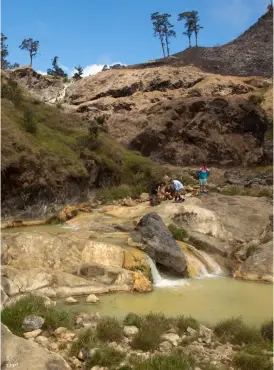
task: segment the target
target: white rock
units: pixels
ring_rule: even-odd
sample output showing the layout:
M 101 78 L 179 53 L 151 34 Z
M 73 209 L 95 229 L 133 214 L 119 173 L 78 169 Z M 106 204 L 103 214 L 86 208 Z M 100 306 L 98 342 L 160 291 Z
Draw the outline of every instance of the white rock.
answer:
M 160 352 L 168 352 L 172 350 L 172 345 L 169 341 L 165 341 L 161 343 L 160 342 L 159 350 L 160 348 Z
M 53 342 L 54 343 L 50 343 L 48 347 L 50 349 L 48 350 L 54 351 L 58 351 L 59 347 L 57 343 Z
M 66 304 L 73 304 L 78 303 L 78 300 L 77 300 L 72 297 L 68 297 L 65 301 Z
M 24 318 L 22 326 L 23 330 L 29 332 L 29 331 L 33 331 L 39 329 L 43 326 L 44 322 L 44 318 L 40 316 L 33 315 L 29 315 Z
M 188 333 L 192 336 L 197 334 L 198 333 L 197 330 L 194 329 L 190 327 L 188 327 L 187 330 Z
M 38 335 L 42 333 L 42 330 L 40 329 L 39 329 L 29 332 L 23 334 L 26 339 L 36 338 Z
M 171 343 L 174 347 L 177 347 L 180 341 L 180 339 L 179 335 L 171 333 L 166 333 L 161 336 L 161 338 L 163 341 L 167 341 Z
M 67 328 L 63 327 L 60 327 L 56 329 L 53 333 L 53 335 L 58 336 L 66 332 L 67 332 Z
M 99 301 L 99 299 L 96 295 L 92 294 L 91 294 L 87 296 L 86 301 L 88 303 L 95 303 Z
M 47 337 L 43 336 L 38 336 L 35 340 L 36 342 L 43 346 L 46 346 L 48 344 L 49 340 Z
M 136 335 L 138 333 L 139 329 L 135 326 L 125 326 L 123 330 L 125 336 L 128 337 L 132 337 Z

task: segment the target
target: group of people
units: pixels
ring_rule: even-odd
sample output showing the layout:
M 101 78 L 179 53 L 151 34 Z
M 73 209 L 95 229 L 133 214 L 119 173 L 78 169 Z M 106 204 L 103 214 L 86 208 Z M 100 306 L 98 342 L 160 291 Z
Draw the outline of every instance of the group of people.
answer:
M 165 176 L 163 181 L 159 184 L 156 184 L 152 189 L 150 199 L 150 203 L 153 207 L 158 204 L 163 200 L 171 200 L 174 198 L 175 202 L 181 203 L 185 201 L 185 192 L 183 183 L 181 181 Z M 207 179 L 209 175 L 209 170 L 205 164 L 197 171 L 197 178 L 199 179 L 200 189 L 200 195 L 207 193 Z

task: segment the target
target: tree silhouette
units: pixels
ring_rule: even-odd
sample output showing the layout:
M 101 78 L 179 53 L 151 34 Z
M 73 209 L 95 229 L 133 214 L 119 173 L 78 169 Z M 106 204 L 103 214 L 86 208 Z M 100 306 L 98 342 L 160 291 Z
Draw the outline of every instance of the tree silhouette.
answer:
M 170 40 L 169 42 L 170 37 L 176 37 L 176 34 L 174 30 L 173 29 L 174 25 L 172 25 L 169 21 L 169 17 L 170 19 L 171 15 L 166 13 L 162 15 L 163 29 L 164 34 L 166 43 L 167 56 L 171 55 L 170 54 L 170 50 L 169 48 Z
M 186 12 L 178 14 L 178 21 L 185 20 L 184 29 L 185 27 L 186 31 L 182 33 L 187 36 L 189 40 L 189 47 L 191 47 L 191 37 L 193 33 L 195 34 L 196 46 L 198 46 L 198 35 L 199 31 L 204 28 L 199 24 L 200 19 L 197 11 L 189 11 L 191 12 Z
M 201 28 L 202 30 L 203 28 L 199 23 L 200 19 L 199 18 L 198 13 L 199 12 L 195 11 L 190 12 L 192 13 L 192 26 L 195 36 L 196 46 L 198 46 L 198 34 Z
M 48 69 L 47 72 L 48 75 L 52 75 L 58 77 L 68 77 L 68 76 L 58 64 L 58 56 L 55 56 L 52 60 L 52 64 L 53 68 L 52 69 Z
M 189 40 L 189 47 L 191 47 L 191 37 L 194 30 L 193 29 L 193 17 L 192 12 L 186 12 L 178 14 L 178 21 L 186 20 L 185 21 L 184 27 L 186 30 L 186 31 L 182 33 L 187 36 Z
M 7 38 L 2 32 L 1 34 L 1 68 L 4 69 L 8 69 L 9 67 L 9 63 L 6 58 L 7 58 L 8 54 L 9 54 L 8 49 L 8 45 L 6 45 L 6 42 Z
M 162 15 L 159 14 L 159 12 L 156 12 L 151 14 L 151 18 L 153 26 L 154 33 L 154 37 L 158 37 L 160 40 L 161 45 L 164 58 L 166 56 L 165 53 L 164 30 L 163 20 Z
M 76 72 L 74 73 L 73 78 L 77 80 L 82 78 L 83 72 L 83 68 L 79 65 L 76 67 L 75 68 Z
M 37 56 L 39 45 L 39 41 L 35 41 L 31 38 L 27 39 L 24 39 L 19 47 L 22 50 L 26 50 L 29 52 L 30 56 L 30 66 L 32 66 L 32 62 L 33 58 Z

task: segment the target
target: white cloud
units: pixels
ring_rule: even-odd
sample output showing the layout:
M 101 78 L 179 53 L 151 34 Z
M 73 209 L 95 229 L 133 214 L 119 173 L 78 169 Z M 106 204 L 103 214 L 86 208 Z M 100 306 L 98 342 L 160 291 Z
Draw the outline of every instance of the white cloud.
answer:
M 87 76 L 96 74 L 102 70 L 104 66 L 104 64 L 93 64 L 85 67 L 83 71 L 83 77 L 87 77 Z M 119 64 L 124 66 L 126 65 L 120 62 L 116 62 L 109 65 L 107 66 L 113 66 L 111 65 Z
M 48 72 L 39 71 L 41 70 L 36 70 L 36 72 L 42 75 L 46 75 L 47 73 Z
M 94 75 L 98 73 L 99 72 L 101 72 L 105 64 L 91 64 L 93 65 L 89 65 L 84 68 L 83 69 L 83 77 L 86 77 L 90 75 Z M 60 67 L 70 76 L 68 77 L 72 77 L 76 71 L 75 68 L 73 68 L 71 69 L 63 65 L 60 65 Z M 107 66 L 113 66 L 111 65 L 119 64 L 125 66 L 127 66 L 126 65 L 120 62 L 116 62 L 109 65 Z M 38 70 L 37 71 L 37 72 L 43 75 L 45 75 L 48 73 Z

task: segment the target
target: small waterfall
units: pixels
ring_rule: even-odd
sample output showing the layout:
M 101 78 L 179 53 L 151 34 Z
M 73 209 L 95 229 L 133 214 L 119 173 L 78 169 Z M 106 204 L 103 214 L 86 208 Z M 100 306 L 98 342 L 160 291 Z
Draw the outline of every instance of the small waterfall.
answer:
M 167 279 L 162 277 L 157 269 L 156 265 L 152 259 L 147 255 L 147 256 L 151 270 L 151 272 L 153 280 L 153 285 L 159 287 L 173 287 L 180 286 L 188 284 L 186 280 L 184 279 L 176 279 L 178 280 Z

